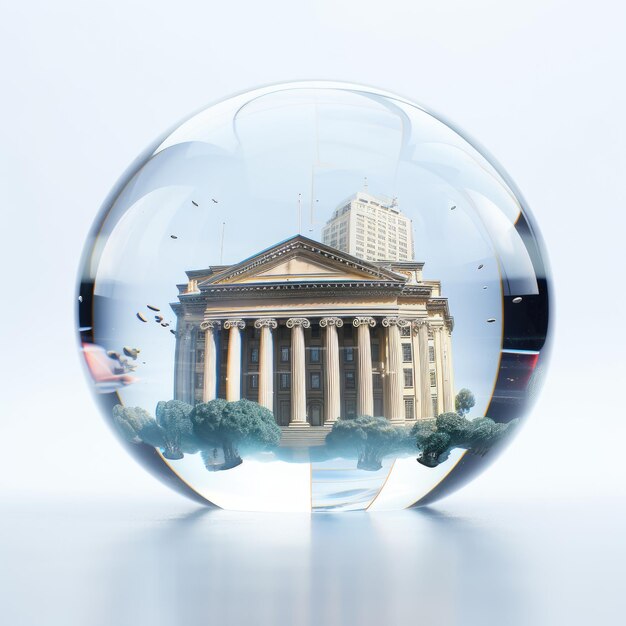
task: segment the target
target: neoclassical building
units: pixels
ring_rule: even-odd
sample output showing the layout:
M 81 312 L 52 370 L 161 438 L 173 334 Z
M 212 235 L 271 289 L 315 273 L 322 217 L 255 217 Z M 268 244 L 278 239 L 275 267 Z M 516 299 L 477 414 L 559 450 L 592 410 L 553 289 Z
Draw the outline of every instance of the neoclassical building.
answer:
M 451 336 L 453 325 L 446 298 L 441 296 L 441 282 L 422 279 L 423 262 L 368 262 L 298 234 L 234 265 L 187 271 L 188 282 L 179 286 L 178 302 L 171 305 L 177 317 L 174 397 L 193 404 L 219 397 L 231 401 L 243 398 L 253 400 L 272 410 L 280 427 L 327 430 L 337 418 L 361 415 L 383 416 L 395 423 L 405 423 L 454 410 L 454 385 Z

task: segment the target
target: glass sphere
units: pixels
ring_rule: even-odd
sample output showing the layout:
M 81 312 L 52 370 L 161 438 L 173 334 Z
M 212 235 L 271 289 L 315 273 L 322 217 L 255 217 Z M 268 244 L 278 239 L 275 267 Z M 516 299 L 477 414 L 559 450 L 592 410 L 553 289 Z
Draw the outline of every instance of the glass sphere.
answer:
M 450 124 L 404 98 L 372 88 L 327 82 L 303 82 L 263 87 L 222 101 L 197 113 L 150 146 L 125 173 L 106 200 L 85 247 L 78 300 L 80 343 L 90 382 L 104 416 L 129 451 L 158 477 L 195 500 L 234 510 L 307 511 L 389 510 L 429 504 L 460 486 L 488 465 L 512 438 L 532 401 L 547 360 L 550 286 L 545 253 L 535 224 L 514 184 L 484 151 Z

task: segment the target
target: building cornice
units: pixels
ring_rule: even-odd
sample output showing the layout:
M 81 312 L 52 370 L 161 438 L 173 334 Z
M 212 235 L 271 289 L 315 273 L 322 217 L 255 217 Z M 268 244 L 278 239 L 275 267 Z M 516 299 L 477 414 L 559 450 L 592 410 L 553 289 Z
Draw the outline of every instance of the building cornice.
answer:
M 293 253 L 300 251 L 325 259 L 339 266 L 360 272 L 376 279 L 387 279 L 402 284 L 406 281 L 406 277 L 390 270 L 340 251 L 332 247 L 298 235 L 241 262 L 226 268 L 220 272 L 213 273 L 202 283 L 201 287 L 236 278 L 245 275 L 262 266 L 279 262 Z
M 401 283 L 382 281 L 326 281 L 322 282 L 304 281 L 300 282 L 290 281 L 288 282 L 249 283 L 217 284 L 205 284 L 200 287 L 200 291 L 180 294 L 179 298 L 186 301 L 192 298 L 216 297 L 238 293 L 252 294 L 257 293 L 280 292 L 287 293 L 294 292 L 298 293 L 307 292 L 336 292 L 357 291 L 362 294 L 379 294 L 385 292 L 389 292 L 399 295 L 406 295 L 426 297 L 430 297 L 432 291 L 431 287 L 417 285 L 407 286 Z

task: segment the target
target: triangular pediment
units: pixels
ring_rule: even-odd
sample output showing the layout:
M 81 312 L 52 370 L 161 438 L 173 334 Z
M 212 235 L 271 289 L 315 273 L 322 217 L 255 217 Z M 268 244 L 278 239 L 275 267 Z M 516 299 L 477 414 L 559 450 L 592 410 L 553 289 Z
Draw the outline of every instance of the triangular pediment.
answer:
M 203 284 L 210 285 L 223 284 L 305 282 L 380 281 L 405 282 L 406 278 L 383 268 L 348 255 L 328 246 L 301 236 L 297 236 L 259 253 L 207 279 Z

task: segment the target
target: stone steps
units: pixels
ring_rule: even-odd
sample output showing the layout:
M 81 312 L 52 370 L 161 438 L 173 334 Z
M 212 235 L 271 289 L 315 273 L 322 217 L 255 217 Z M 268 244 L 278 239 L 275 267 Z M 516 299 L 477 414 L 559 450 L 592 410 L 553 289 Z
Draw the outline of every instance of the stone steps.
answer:
M 281 447 L 307 447 L 320 446 L 324 445 L 326 435 L 330 432 L 331 427 L 318 426 L 320 427 L 281 427 L 282 432 L 280 444 Z

